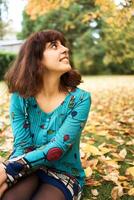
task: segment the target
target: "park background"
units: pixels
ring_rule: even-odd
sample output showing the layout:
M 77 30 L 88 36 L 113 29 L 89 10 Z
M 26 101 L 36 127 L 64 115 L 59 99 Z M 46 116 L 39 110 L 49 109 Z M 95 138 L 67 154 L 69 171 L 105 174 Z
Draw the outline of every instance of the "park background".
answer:
M 82 197 L 83 200 L 93 199 L 102 200 L 114 200 L 118 199 L 125 200 L 134 200 L 134 119 L 134 1 L 128 0 L 67 0 L 25 0 L 23 7 L 21 29 L 16 31 L 12 28 L 12 22 L 9 18 L 9 0 L 1 0 L 0 3 L 0 158 L 2 162 L 8 156 L 12 150 L 12 132 L 9 119 L 9 109 L 10 95 L 3 80 L 4 74 L 14 59 L 23 41 L 33 32 L 45 29 L 55 29 L 63 32 L 68 42 L 68 46 L 70 50 L 71 58 L 71 65 L 75 67 L 82 75 L 84 81 L 79 87 L 91 92 L 92 99 L 92 103 L 88 121 L 82 133 L 80 147 L 82 164 L 86 173 L 86 183 Z M 23 0 L 17 0 L 16 4 L 22 3 Z M 14 13 L 18 5 L 14 5 Z M 17 9 L 16 11 L 16 19 L 17 17 Z

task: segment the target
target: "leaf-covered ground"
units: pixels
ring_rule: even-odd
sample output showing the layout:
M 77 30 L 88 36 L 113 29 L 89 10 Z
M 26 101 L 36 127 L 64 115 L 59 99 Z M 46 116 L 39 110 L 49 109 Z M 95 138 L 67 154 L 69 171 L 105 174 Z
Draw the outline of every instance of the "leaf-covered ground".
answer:
M 82 196 L 82 200 L 91 200 L 95 199 L 100 200 L 134 200 L 134 76 L 98 76 L 100 77 L 92 76 L 83 76 L 84 83 L 82 83 L 79 87 L 91 92 L 92 99 L 92 103 L 88 121 L 82 133 L 80 148 L 82 164 L 86 174 L 86 184 Z M 6 92 L 6 88 L 4 84 L 0 82 L 0 152 L 1 160 L 5 159 L 8 156 L 12 149 L 12 137 L 9 116 L 9 105 L 10 95 Z

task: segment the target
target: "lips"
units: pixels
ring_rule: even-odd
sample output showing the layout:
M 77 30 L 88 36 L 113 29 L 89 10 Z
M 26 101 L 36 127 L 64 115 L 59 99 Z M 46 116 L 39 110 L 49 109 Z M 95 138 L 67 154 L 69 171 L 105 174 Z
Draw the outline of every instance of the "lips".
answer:
M 64 60 L 64 61 L 68 61 L 69 60 L 68 57 L 64 57 L 59 60 L 60 62 Z

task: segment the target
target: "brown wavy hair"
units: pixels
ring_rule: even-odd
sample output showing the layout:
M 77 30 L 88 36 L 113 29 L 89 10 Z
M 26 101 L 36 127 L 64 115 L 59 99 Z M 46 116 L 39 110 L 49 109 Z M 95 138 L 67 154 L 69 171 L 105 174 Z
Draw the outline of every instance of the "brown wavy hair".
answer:
M 27 98 L 31 96 L 35 96 L 42 88 L 43 84 L 43 74 L 41 65 L 41 61 L 43 57 L 43 52 L 45 49 L 47 41 L 48 42 L 50 42 L 54 40 L 59 40 L 65 47 L 67 42 L 62 32 L 56 31 L 58 30 L 47 29 L 47 30 L 36 32 L 30 35 L 22 45 L 18 54 L 14 62 L 13 63 L 6 72 L 4 76 L 4 80 L 6 83 L 8 87 L 9 93 L 18 92 L 22 97 Z M 68 88 L 72 90 L 83 81 L 81 79 L 81 74 L 73 67 L 72 66 L 71 70 L 63 74 L 60 78 L 60 83 L 59 90 L 66 91 L 68 92 Z

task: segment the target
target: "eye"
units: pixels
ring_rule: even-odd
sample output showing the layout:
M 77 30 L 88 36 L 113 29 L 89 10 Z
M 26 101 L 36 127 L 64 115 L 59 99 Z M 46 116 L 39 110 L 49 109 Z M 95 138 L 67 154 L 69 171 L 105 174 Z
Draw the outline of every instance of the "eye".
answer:
M 53 47 L 51 48 L 56 47 L 57 49 L 57 44 L 55 43 L 54 42 L 51 46 Z

